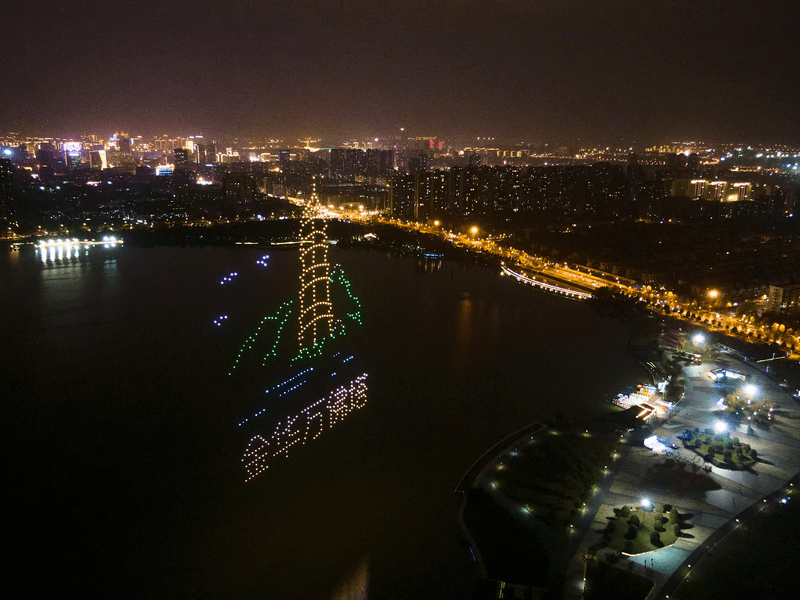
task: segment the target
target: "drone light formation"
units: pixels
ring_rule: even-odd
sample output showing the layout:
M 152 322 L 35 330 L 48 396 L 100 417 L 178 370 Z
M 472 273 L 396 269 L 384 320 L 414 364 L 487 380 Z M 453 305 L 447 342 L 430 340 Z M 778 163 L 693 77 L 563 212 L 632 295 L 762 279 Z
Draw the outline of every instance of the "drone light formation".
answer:
M 324 431 L 339 423 L 354 410 L 364 407 L 367 401 L 367 374 L 363 373 L 347 384 L 335 389 L 330 395 L 315 402 L 296 415 L 288 417 L 277 425 L 268 440 L 260 435 L 252 437 L 242 459 L 248 474 L 246 481 L 249 481 L 269 468 L 271 462 L 281 456 L 288 456 L 289 449 L 296 445 L 305 445 L 308 441 L 317 439 Z
M 313 212 L 308 208 L 304 212 L 300 223 L 301 235 L 301 245 L 300 258 L 301 264 L 299 306 L 299 340 L 300 355 L 316 355 L 321 353 L 321 345 L 324 339 L 330 337 L 332 333 L 331 323 L 333 319 L 332 306 L 330 298 L 330 267 L 327 257 L 326 227 L 324 221 L 313 219 Z

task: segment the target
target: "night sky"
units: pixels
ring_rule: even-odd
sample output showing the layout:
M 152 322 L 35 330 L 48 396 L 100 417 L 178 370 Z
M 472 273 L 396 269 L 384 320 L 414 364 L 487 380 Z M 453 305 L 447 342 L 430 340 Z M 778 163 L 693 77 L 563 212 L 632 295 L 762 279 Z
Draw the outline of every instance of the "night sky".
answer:
M 650 143 L 686 140 L 800 143 L 800 3 L 796 0 L 660 0 L 656 1 L 524 0 L 189 0 L 168 1 L 30 0 L 4 3 L 0 20 L 2 91 L 0 98 L 0 130 L 55 135 L 125 131 L 145 135 L 256 135 L 350 137 L 391 135 L 404 126 L 409 135 L 492 136 L 535 142 L 629 142 Z

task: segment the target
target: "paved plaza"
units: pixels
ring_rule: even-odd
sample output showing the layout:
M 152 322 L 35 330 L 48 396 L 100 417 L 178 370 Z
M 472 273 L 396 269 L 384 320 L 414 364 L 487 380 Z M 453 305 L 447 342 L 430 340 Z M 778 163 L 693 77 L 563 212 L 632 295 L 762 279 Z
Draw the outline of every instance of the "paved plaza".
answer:
M 615 508 L 640 506 L 645 498 L 654 504 L 670 504 L 682 514 L 689 514 L 689 527 L 673 545 L 642 554 L 622 557 L 617 564 L 621 568 L 650 577 L 656 584 L 649 598 L 667 598 L 681 585 L 691 568 L 702 567 L 702 559 L 725 535 L 761 508 L 785 498 L 788 482 L 800 472 L 800 409 L 787 390 L 773 382 L 759 365 L 724 354 L 724 364 L 750 376 L 748 383 L 758 386 L 758 399 L 765 399 L 776 406 L 769 429 L 740 425 L 729 433 L 757 450 L 759 461 L 749 469 L 741 471 L 719 468 L 683 446 L 678 436 L 688 429 L 698 428 L 702 431 L 713 427 L 719 407 L 717 403 L 727 392 L 711 380 L 708 373 L 720 365 L 713 363 L 684 367 L 685 394 L 668 419 L 658 424 L 652 433 L 667 444 L 669 454 L 658 454 L 627 437 L 579 518 L 562 559 L 554 558 L 566 572 L 564 599 L 577 600 L 583 597 L 584 555 L 591 554 L 590 547 L 602 544 L 602 533 Z M 645 473 L 654 465 L 670 457 L 706 470 L 708 476 L 720 486 L 719 490 L 678 492 L 646 486 L 643 482 Z M 524 448 L 534 438 L 527 436 L 512 442 L 482 466 L 473 484 L 483 487 L 532 531 L 536 529 L 529 516 L 490 484 L 491 475 L 508 453 Z M 601 559 L 616 552 L 610 549 L 600 549 L 597 554 Z
M 657 455 L 644 447 L 632 446 L 612 467 L 612 478 L 604 480 L 597 495 L 599 503 L 590 527 L 578 534 L 584 536 L 567 572 L 565 598 L 581 599 L 584 567 L 583 556 L 589 552 L 589 547 L 601 541 L 601 534 L 616 507 L 639 505 L 644 497 L 655 503 L 669 503 L 681 513 L 691 513 L 691 528 L 684 531 L 692 537 L 682 537 L 673 545 L 647 553 L 624 558 L 617 565 L 654 579 L 655 587 L 649 598 L 668 597 L 669 592 L 678 586 L 690 567 L 695 567 L 725 532 L 737 526 L 737 516 L 743 521 L 769 495 L 768 501 L 779 500 L 779 492 L 800 469 L 800 410 L 791 395 L 750 364 L 726 356 L 726 361 L 751 377 L 750 382 L 758 386 L 759 396 L 775 403 L 773 422 L 768 431 L 757 427 L 749 432 L 745 424 L 730 433 L 757 450 L 760 460 L 748 471 L 738 471 L 720 468 L 705 462 L 693 452 L 683 447 L 677 436 L 687 429 L 712 427 L 718 407 L 716 403 L 726 392 L 711 381 L 707 373 L 718 366 L 713 363 L 686 367 L 683 372 L 687 382 L 685 395 L 670 418 L 653 432 L 668 445 L 675 443 L 680 448 L 672 453 L 674 457 L 710 468 L 709 476 L 721 486 L 720 490 L 677 493 L 645 486 L 642 482 L 643 475 L 656 462 L 665 460 L 665 455 Z

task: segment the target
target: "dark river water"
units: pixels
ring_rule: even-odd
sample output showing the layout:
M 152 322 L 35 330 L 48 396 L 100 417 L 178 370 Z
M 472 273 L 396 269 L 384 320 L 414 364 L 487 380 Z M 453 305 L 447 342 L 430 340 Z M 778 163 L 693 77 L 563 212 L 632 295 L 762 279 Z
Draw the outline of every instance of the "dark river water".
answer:
M 328 350 L 342 353 L 330 362 L 288 361 L 298 350 L 296 316 L 277 334 L 282 304 L 299 297 L 299 252 L 235 248 L 92 248 L 76 257 L 42 261 L 32 247 L 0 255 L 0 375 L 4 412 L 5 493 L 10 498 L 7 572 L 26 588 L 26 596 L 143 598 L 398 599 L 470 598 L 476 572 L 457 528 L 455 486 L 477 458 L 504 436 L 530 423 L 560 416 L 581 420 L 607 411 L 601 398 L 644 379 L 644 371 L 623 351 L 629 333 L 623 324 L 599 317 L 588 305 L 524 287 L 491 269 L 411 259 L 374 251 L 330 251 L 329 258 L 345 276 L 332 285 L 333 312 L 347 331 Z M 246 454 L 253 438 L 280 450 L 260 463 L 267 468 L 250 479 Z M 362 395 L 339 411 L 334 392 L 360 376 Z M 307 438 L 303 445 L 293 433 L 276 434 L 287 423 Z M 300 372 L 317 363 L 313 376 Z

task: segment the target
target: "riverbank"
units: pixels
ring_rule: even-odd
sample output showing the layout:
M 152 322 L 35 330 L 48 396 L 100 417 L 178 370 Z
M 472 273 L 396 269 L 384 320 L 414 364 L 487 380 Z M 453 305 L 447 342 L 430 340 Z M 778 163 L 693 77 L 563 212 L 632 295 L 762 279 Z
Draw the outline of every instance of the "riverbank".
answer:
M 572 551 L 557 591 L 551 584 L 537 588 L 527 586 L 523 591 L 540 594 L 547 590 L 548 596 L 578 600 L 583 594 L 585 564 L 582 557 L 586 555 L 596 556 L 601 561 L 620 561 L 620 554 L 603 550 L 602 532 L 615 510 L 625 505 L 639 505 L 644 497 L 652 503 L 671 504 L 682 514 L 691 515 L 691 524 L 674 545 L 640 555 L 622 556 L 622 567 L 651 579 L 655 583 L 650 597 L 666 600 L 687 581 L 689 572 L 731 531 L 739 532 L 739 521 L 766 513 L 773 505 L 779 511 L 793 491 L 792 483 L 800 483 L 796 474 L 800 466 L 800 411 L 794 399 L 753 362 L 722 353 L 725 362 L 738 361 L 736 367 L 749 375 L 764 396 L 777 406 L 776 418 L 764 429 L 742 427 L 734 434 L 758 451 L 759 461 L 749 470 L 737 471 L 699 462 L 709 483 L 698 488 L 688 485 L 664 489 L 657 478 L 647 478 L 666 460 L 682 460 L 695 465 L 698 459 L 690 450 L 682 448 L 678 435 L 686 429 L 710 427 L 715 418 L 719 393 L 707 374 L 719 365 L 712 363 L 684 367 L 683 374 L 687 381 L 685 395 L 670 417 L 653 423 L 648 432 L 676 449 L 665 455 L 656 454 L 641 446 L 642 434 L 628 436 L 617 460 L 613 461 L 576 526 L 570 545 Z M 521 530 L 526 530 L 542 538 L 542 528 L 528 525 L 524 506 L 511 500 L 500 491 L 484 484 L 510 515 L 514 515 Z M 510 456 L 507 451 L 497 453 L 493 466 L 495 470 Z M 703 585 L 688 588 L 711 589 L 716 595 L 710 574 Z M 708 596 L 695 594 L 686 595 L 687 600 Z M 771 548 L 765 547 L 761 550 L 769 557 Z M 531 439 L 523 438 L 520 443 L 532 443 Z M 779 560 L 779 553 L 774 553 L 773 561 Z M 758 535 L 753 527 L 750 535 Z M 497 586 L 489 586 L 487 594 Z M 724 549 L 720 544 L 715 553 Z M 735 573 L 728 568 L 729 577 Z

